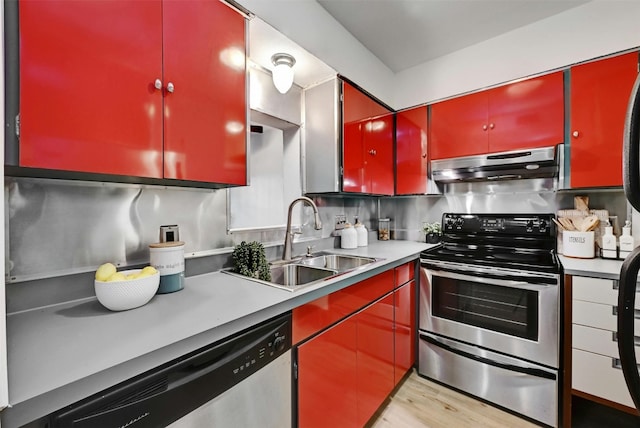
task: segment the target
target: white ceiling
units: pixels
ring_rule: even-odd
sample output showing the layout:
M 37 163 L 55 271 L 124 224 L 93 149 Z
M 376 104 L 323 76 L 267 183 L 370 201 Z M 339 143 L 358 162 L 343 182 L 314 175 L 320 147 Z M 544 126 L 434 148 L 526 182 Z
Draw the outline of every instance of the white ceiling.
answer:
M 489 39 L 588 2 L 584 0 L 317 0 L 320 5 L 392 71 L 398 72 L 433 59 Z
M 250 20 L 249 27 L 249 37 L 250 43 L 249 50 L 249 54 L 251 61 L 263 68 L 270 70 L 274 69 L 271 60 L 271 56 L 276 53 L 283 52 L 292 55 L 296 60 L 294 68 L 294 82 L 298 85 L 304 88 L 327 79 L 336 75 L 336 71 L 301 47 L 290 39 L 259 18 L 255 17 Z
M 394 73 L 478 43 L 581 5 L 590 0 L 306 0 L 316 2 Z M 294 83 L 304 88 L 337 75 L 335 70 L 257 16 L 253 16 L 249 23 L 250 61 L 268 70 L 272 69 L 271 56 L 280 51 L 291 54 L 296 58 Z

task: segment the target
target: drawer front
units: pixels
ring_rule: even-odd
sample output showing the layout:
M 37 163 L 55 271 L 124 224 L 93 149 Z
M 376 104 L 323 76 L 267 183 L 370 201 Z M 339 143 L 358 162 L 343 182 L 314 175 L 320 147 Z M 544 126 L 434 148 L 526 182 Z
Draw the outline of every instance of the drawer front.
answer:
M 391 269 L 387 271 L 343 289 L 293 309 L 293 344 L 297 343 L 318 332 L 347 316 L 357 311 L 393 290 L 394 280 L 394 270 Z
M 607 330 L 603 330 L 585 326 L 574 324 L 572 330 L 572 348 L 590 352 L 614 358 L 619 358 L 618 343 L 615 337 L 615 333 Z M 635 349 L 637 361 L 640 363 L 640 337 L 636 337 L 635 340 L 636 345 Z
M 395 286 L 397 287 L 406 283 L 414 279 L 415 275 L 415 267 L 416 261 L 410 262 L 402 265 L 395 268 Z
M 595 278 L 574 276 L 572 279 L 573 299 L 596 303 L 607 304 L 617 306 L 618 302 L 618 280 Z M 636 294 L 635 308 L 640 309 L 640 296 Z M 637 290 L 640 291 L 640 286 Z
M 618 294 L 617 285 L 617 281 L 606 279 L 595 278 L 574 276 L 572 279 L 573 295 L 572 299 L 604 304 L 617 305 Z
M 627 388 L 621 368 L 613 368 L 613 362 L 612 358 L 603 356 L 589 352 L 574 349 L 572 353 L 572 385 L 573 389 L 606 399 L 630 407 L 635 407 Z
M 606 304 L 602 304 L 573 300 L 573 306 L 572 310 L 573 314 L 573 324 L 577 324 L 612 331 L 617 331 L 617 317 L 616 315 L 617 307 Z M 634 331 L 640 332 L 640 313 L 637 313 L 634 323 Z

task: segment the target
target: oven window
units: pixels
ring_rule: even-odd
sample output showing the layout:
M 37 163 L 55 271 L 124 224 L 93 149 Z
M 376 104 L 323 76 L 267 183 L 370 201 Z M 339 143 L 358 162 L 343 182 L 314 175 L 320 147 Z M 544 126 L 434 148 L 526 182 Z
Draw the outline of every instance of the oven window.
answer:
M 475 282 L 432 276 L 432 311 L 435 316 L 494 331 L 514 336 L 537 341 L 538 337 L 538 296 L 536 291 L 479 283 Z

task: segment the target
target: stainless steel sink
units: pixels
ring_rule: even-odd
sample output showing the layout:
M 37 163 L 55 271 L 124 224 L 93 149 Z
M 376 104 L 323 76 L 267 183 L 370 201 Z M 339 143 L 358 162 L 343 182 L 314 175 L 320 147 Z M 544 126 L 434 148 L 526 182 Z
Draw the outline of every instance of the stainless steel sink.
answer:
M 349 271 L 368 264 L 374 263 L 376 260 L 375 258 L 363 257 L 346 255 L 332 254 L 327 254 L 318 256 L 305 258 L 298 262 L 304 265 L 332 269 L 341 272 Z
M 273 265 L 270 267 L 271 273 L 271 283 L 288 287 L 295 287 L 308 284 L 320 280 L 336 275 L 338 272 L 333 269 L 326 269 L 323 267 L 310 266 L 302 264 L 292 263 L 293 264 L 277 265 Z
M 263 284 L 291 291 L 295 291 L 308 286 L 330 279 L 346 272 L 352 271 L 375 262 L 382 259 L 330 253 L 326 252 L 321 252 L 316 255 L 301 257 L 285 261 L 275 261 L 270 264 L 271 281 L 265 281 L 241 275 L 230 270 L 223 270 L 224 273 L 243 278 Z

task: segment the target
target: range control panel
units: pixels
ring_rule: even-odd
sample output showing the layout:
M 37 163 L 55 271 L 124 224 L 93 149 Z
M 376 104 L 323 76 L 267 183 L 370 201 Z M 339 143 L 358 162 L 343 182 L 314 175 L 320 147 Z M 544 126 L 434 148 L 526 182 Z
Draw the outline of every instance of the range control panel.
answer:
M 539 235 L 550 236 L 555 234 L 555 230 L 552 218 L 552 214 L 535 215 L 521 214 L 506 214 L 502 215 L 486 214 L 461 214 L 445 213 L 442 222 L 445 233 L 492 234 L 521 235 Z

